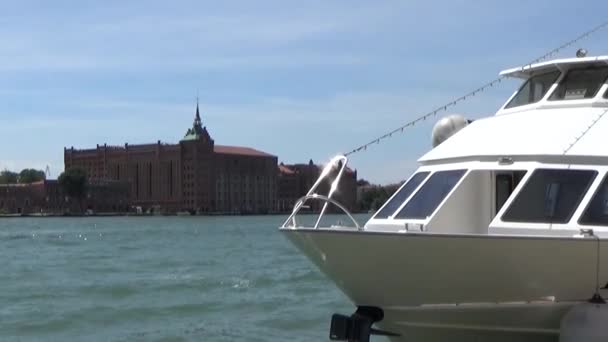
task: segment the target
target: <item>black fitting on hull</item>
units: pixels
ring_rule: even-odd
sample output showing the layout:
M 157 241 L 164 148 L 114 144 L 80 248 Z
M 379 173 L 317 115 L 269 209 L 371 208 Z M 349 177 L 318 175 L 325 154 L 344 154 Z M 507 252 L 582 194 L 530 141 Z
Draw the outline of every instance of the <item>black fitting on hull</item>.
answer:
M 371 335 L 396 336 L 400 336 L 398 334 L 382 331 L 372 328 L 373 324 L 380 321 L 385 317 L 382 309 L 376 307 L 366 306 L 359 306 L 356 311 L 356 312 L 349 316 L 338 314 L 332 315 L 330 330 L 330 340 L 354 342 L 369 342 Z

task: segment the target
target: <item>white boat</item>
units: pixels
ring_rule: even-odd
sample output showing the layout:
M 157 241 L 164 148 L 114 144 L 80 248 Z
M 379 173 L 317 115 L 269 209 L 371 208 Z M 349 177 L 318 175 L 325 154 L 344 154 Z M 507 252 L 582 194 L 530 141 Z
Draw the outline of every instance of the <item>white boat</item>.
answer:
M 608 280 L 608 186 L 608 56 L 552 60 L 503 71 L 501 75 L 524 79 L 523 84 L 493 116 L 473 121 L 421 157 L 419 168 L 384 205 L 360 228 L 355 221 L 352 227 L 320 226 L 324 209 L 315 225 L 301 226 L 295 219 L 304 201 L 320 200 L 348 212 L 332 198 L 346 163 L 346 157 L 336 157 L 327 167 L 309 194 L 301 199 L 280 231 L 348 296 L 359 309 L 353 317 L 336 316 L 332 324 L 331 339 L 348 339 L 341 333 L 348 330 L 374 327 L 391 334 L 394 341 L 558 341 L 561 317 L 574 305 L 589 298 L 599 285 L 604 287 Z M 334 169 L 339 171 L 327 196 L 315 194 L 316 188 Z M 369 324 L 359 324 L 358 317 Z

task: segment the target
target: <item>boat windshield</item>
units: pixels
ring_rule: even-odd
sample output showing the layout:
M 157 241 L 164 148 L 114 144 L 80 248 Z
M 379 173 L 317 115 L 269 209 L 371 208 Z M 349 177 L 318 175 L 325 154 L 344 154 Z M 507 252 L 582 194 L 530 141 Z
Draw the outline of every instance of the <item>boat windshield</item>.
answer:
M 540 101 L 544 96 L 552 85 L 557 79 L 560 74 L 558 70 L 553 71 L 537 75 L 530 78 L 526 81 L 517 93 L 505 107 L 506 109 L 529 104 Z
M 574 69 L 569 71 L 560 83 L 548 100 L 566 100 L 587 99 L 595 97 L 595 96 L 608 77 L 608 66 L 604 66 L 600 67 L 589 67 L 581 69 Z
M 601 225 L 603 226 L 608 225 L 608 176 L 606 176 L 599 187 L 579 221 L 580 224 L 585 225 Z
M 570 219 L 598 172 L 591 170 L 538 169 L 534 171 L 530 178 L 502 217 L 504 222 L 567 223 Z
M 412 176 L 396 193 L 378 212 L 373 218 L 382 219 L 387 218 L 395 213 L 395 212 L 411 195 L 418 186 L 426 179 L 430 172 L 419 172 Z
M 395 217 L 402 219 L 425 219 L 430 216 L 450 192 L 466 172 L 466 170 L 462 169 L 460 170 L 452 170 L 435 172 L 431 176 Z

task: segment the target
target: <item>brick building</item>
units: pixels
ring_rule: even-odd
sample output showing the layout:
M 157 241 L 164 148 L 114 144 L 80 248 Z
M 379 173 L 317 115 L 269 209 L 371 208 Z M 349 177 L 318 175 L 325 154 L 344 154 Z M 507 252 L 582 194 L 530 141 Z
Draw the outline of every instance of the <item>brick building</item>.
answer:
M 57 180 L 45 180 L 28 184 L 0 184 L 0 214 L 59 214 L 80 213 L 88 209 L 93 212 L 118 213 L 129 212 L 129 188 L 128 183 L 117 181 L 94 181 L 88 184 L 85 196 L 80 199 L 69 198 L 62 189 Z
M 311 159 L 308 164 L 294 164 L 288 165 L 281 163 L 278 169 L 278 210 L 284 212 L 291 211 L 295 202 L 301 197 L 305 195 L 318 178 L 323 169 L 323 166 L 315 165 Z M 344 172 L 340 181 L 338 190 L 332 197 L 351 211 L 357 211 L 357 172 L 347 167 Z M 327 180 L 320 184 L 316 192 L 322 195 L 327 195 L 332 182 L 338 174 L 335 168 L 332 173 L 328 176 Z M 317 211 L 322 207 L 323 203 L 319 201 L 308 201 L 311 211 Z
M 90 181 L 103 180 L 123 181 L 130 184 L 130 200 L 132 205 L 141 207 L 145 211 L 157 211 L 168 213 L 183 211 L 202 213 L 263 213 L 274 211 L 277 205 L 277 157 L 270 154 L 246 147 L 216 145 L 207 130 L 202 124 L 197 103 L 195 118 L 192 126 L 178 144 L 164 144 L 159 141 L 155 144 L 114 146 L 100 145 L 92 149 L 84 149 L 64 148 L 64 159 L 65 169 L 76 167 L 84 169 L 89 177 Z
M 280 212 L 287 212 L 291 211 L 296 201 L 308 191 L 305 189 L 303 195 L 300 189 L 300 175 L 290 168 L 282 163 L 278 167 L 278 176 L 277 180 L 278 184 L 277 205 L 277 210 Z
M 26 214 L 34 212 L 40 212 L 41 208 L 45 201 L 46 190 L 44 185 L 45 181 L 28 184 L 0 184 L 0 213 L 5 214 Z

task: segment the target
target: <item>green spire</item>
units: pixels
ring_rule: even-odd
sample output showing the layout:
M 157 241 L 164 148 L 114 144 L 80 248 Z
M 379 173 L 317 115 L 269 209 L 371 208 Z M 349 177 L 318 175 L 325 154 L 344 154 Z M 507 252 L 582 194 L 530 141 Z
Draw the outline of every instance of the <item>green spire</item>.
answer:
M 183 139 L 181 140 L 198 140 L 206 133 L 206 129 L 202 126 L 202 121 L 200 116 L 199 103 L 198 98 L 197 96 L 197 100 L 195 117 L 192 128 L 189 128 L 186 133 Z
M 194 125 L 197 125 L 197 123 L 200 127 L 201 123 L 201 120 L 199 110 L 199 100 L 197 96 L 196 113 L 195 118 Z

